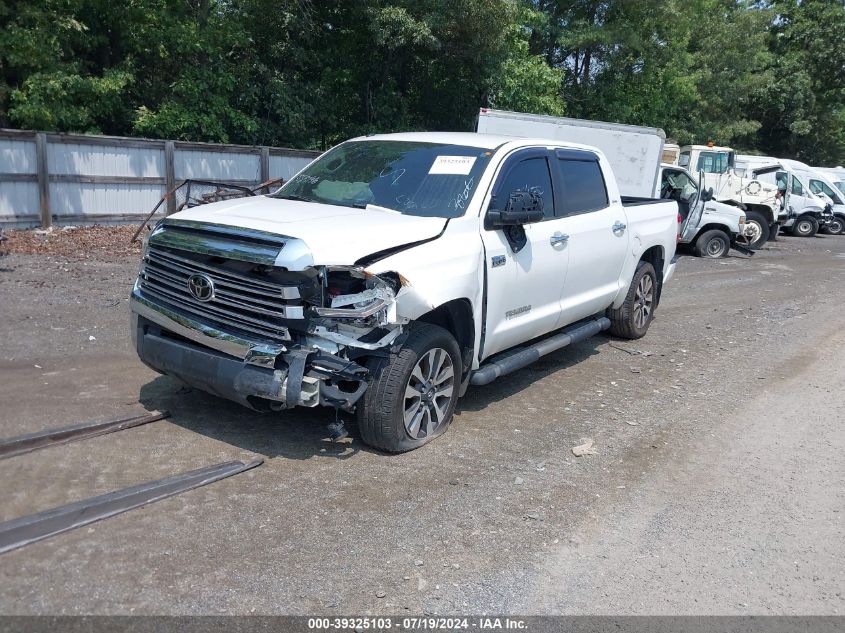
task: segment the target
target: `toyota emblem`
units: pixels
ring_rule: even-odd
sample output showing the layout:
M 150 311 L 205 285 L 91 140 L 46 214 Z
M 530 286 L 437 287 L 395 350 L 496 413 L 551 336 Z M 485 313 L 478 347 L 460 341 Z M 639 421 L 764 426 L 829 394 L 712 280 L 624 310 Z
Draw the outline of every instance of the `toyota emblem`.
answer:
M 187 281 L 187 287 L 190 294 L 199 301 L 206 302 L 211 301 L 214 297 L 214 284 L 211 278 L 204 274 L 194 274 L 189 277 Z

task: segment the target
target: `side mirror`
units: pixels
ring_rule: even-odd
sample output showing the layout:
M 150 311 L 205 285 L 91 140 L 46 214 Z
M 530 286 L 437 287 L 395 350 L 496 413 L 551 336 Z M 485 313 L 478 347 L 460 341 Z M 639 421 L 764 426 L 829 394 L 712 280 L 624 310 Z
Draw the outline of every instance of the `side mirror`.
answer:
M 701 197 L 704 202 L 710 201 L 713 200 L 714 196 L 714 192 L 712 187 L 710 187 L 702 192 L 702 196 Z
M 544 217 L 542 196 L 538 192 L 516 191 L 510 194 L 504 210 L 489 209 L 485 218 L 485 228 L 489 230 L 522 225 L 541 221 Z M 491 208 L 496 203 L 495 199 L 491 202 Z

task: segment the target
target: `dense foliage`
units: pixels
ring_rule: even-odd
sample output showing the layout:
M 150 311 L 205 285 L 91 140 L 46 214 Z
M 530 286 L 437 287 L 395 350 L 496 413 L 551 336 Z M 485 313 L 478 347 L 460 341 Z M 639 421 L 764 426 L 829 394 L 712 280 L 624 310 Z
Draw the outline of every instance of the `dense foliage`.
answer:
M 320 148 L 360 133 L 414 129 L 471 130 L 479 106 L 607 120 L 662 127 L 680 143 L 708 141 L 819 163 L 845 163 L 845 5 L 842 0 L 608 0 L 120 0 L 0 0 L 0 126 Z

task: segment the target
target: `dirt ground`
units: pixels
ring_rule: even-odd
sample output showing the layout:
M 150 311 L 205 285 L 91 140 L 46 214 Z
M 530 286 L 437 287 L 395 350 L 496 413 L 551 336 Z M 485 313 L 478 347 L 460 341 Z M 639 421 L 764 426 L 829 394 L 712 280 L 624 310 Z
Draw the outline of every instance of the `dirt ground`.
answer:
M 841 297 L 845 286 L 845 237 L 782 238 L 749 259 L 738 256 L 715 261 L 683 257 L 646 338 L 632 342 L 601 336 L 549 356 L 529 368 L 468 392 L 447 435 L 417 451 L 395 457 L 371 451 L 356 440 L 340 446 L 326 441 L 331 412 L 317 409 L 264 416 L 184 387 L 143 367 L 129 347 L 127 296 L 138 267 L 136 251 L 110 249 L 82 258 L 70 250 L 16 250 L 0 258 L 0 437 L 148 409 L 170 409 L 171 419 L 116 434 L 0 461 L 3 521 L 126 486 L 231 459 L 265 458 L 264 465 L 246 473 L 2 555 L 0 609 L 3 614 L 362 614 L 535 613 L 842 614 L 845 571 L 845 428 L 845 339 Z M 592 437 L 598 454 L 575 458 L 570 449 Z

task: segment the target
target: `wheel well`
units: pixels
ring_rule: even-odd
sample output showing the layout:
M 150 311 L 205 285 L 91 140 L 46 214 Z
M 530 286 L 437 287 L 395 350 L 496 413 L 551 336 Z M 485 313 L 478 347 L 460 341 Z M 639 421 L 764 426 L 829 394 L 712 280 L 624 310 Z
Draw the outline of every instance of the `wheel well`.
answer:
M 700 228 L 696 236 L 695 241 L 697 242 L 700 236 L 704 234 L 706 231 L 713 230 L 718 230 L 726 234 L 730 241 L 731 235 L 729 230 L 723 225 L 716 223 L 712 223 L 704 226 Z
M 659 303 L 662 292 L 663 274 L 664 262 L 665 260 L 662 246 L 653 246 L 645 251 L 640 258 L 640 261 L 645 261 L 653 265 L 656 274 L 657 290 L 655 300 L 655 309 Z
M 776 217 L 773 217 L 773 211 L 768 207 L 764 205 L 752 204 L 746 204 L 744 209 L 748 212 L 754 212 L 762 214 L 767 221 L 770 225 L 776 221 Z
M 465 376 L 471 369 L 475 340 L 474 322 L 471 302 L 465 298 L 450 301 L 419 317 L 417 321 L 424 322 L 440 326 L 450 332 L 455 338 L 461 350 L 463 370 Z

